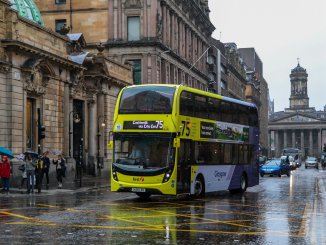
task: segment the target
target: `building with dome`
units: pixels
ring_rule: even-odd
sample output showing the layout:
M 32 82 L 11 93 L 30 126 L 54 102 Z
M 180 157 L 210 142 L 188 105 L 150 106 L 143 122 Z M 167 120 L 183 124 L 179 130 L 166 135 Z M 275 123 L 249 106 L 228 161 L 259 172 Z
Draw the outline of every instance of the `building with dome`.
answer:
M 0 96 L 0 145 L 9 148 L 16 156 L 28 150 L 44 152 L 46 149 L 53 153 L 61 152 L 68 161 L 68 171 L 76 169 L 77 163 L 90 173 L 95 174 L 103 165 L 103 159 L 108 155 L 105 136 L 111 128 L 114 109 L 117 95 L 121 88 L 132 83 L 132 73 L 130 67 L 123 65 L 104 57 L 101 45 L 96 47 L 94 52 L 86 52 L 82 50 L 86 43 L 82 33 L 73 34 L 59 33 L 45 27 L 42 17 L 33 0 L 0 0 Z M 13 159 L 14 168 L 13 177 L 21 178 L 21 173 L 17 169 L 18 163 Z M 110 165 L 103 166 L 108 170 Z
M 308 93 L 308 72 L 298 63 L 296 67 L 291 70 L 290 78 L 291 88 L 291 94 L 289 100 L 289 108 L 285 108 L 284 111 L 275 112 L 270 116 L 268 129 L 269 141 L 269 156 L 274 157 L 280 157 L 284 148 L 296 148 L 300 149 L 304 156 L 314 156 L 319 157 L 323 149 L 323 147 L 326 142 L 326 106 L 323 111 L 316 111 L 315 107 L 310 107 Z

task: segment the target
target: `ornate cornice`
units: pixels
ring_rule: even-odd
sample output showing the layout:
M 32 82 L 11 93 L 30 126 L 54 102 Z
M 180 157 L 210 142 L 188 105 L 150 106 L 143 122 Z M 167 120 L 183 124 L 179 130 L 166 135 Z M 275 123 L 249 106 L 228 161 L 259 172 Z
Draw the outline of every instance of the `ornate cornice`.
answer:
M 24 88 L 27 92 L 28 93 L 34 96 L 40 96 L 45 94 L 46 92 L 46 88 L 50 79 L 55 76 L 55 72 L 54 72 L 52 67 L 48 62 L 48 61 L 41 59 L 31 58 L 27 60 L 26 60 L 21 69 L 22 71 L 24 82 Z
M 53 53 L 51 53 L 43 49 L 41 49 L 31 45 L 18 40 L 8 39 L 4 39 L 0 41 L 2 45 L 6 50 L 12 50 L 16 52 L 26 52 L 34 55 L 32 56 L 34 57 L 43 58 L 47 60 L 61 64 L 62 64 L 71 68 L 83 69 L 83 67 L 82 66 L 75 63 L 67 58 L 62 57 Z

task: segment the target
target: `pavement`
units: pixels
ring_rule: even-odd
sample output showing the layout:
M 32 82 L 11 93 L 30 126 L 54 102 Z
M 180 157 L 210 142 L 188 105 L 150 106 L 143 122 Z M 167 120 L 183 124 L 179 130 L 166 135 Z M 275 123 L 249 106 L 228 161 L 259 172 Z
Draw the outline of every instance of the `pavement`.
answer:
M 50 177 L 50 186 L 47 191 L 45 184 L 45 179 L 43 179 L 43 184 L 42 188 L 41 193 L 37 193 L 37 187 L 34 191 L 34 195 L 54 195 L 68 193 L 72 193 L 81 192 L 89 190 L 93 190 L 103 188 L 110 188 L 110 177 L 109 172 L 100 176 L 93 177 L 95 176 L 85 175 L 81 178 L 75 179 L 70 180 L 64 179 L 62 188 L 58 189 L 56 180 L 51 182 L 52 179 Z M 11 187 L 9 192 L 9 196 L 17 196 L 26 195 L 26 188 L 19 188 Z M 0 197 L 3 196 L 8 195 L 7 193 L 0 193 Z

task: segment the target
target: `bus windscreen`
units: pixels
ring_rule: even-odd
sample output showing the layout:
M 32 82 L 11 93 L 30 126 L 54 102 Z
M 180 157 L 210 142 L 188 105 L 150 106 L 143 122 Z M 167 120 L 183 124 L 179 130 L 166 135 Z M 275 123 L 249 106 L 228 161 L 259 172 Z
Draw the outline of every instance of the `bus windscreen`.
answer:
M 121 96 L 121 100 L 119 108 L 119 113 L 122 114 L 171 114 L 172 111 L 173 99 L 175 91 L 175 88 L 170 87 L 154 86 L 140 86 L 138 87 L 131 87 L 124 90 Z

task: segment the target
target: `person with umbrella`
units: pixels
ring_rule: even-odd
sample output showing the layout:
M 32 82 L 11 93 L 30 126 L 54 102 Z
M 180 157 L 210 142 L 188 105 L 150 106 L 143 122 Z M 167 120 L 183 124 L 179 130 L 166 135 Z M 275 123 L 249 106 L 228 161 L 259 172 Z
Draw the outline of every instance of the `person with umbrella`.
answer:
M 32 156 L 32 154 L 28 153 L 25 156 L 25 168 L 27 176 L 27 193 L 34 193 L 35 177 L 35 170 L 36 164 L 33 159 Z
M 2 162 L 0 164 L 0 176 L 2 180 L 3 186 L 3 187 L 2 191 L 5 192 L 9 193 L 9 181 L 11 173 L 11 165 L 8 156 L 4 155 L 2 155 Z

